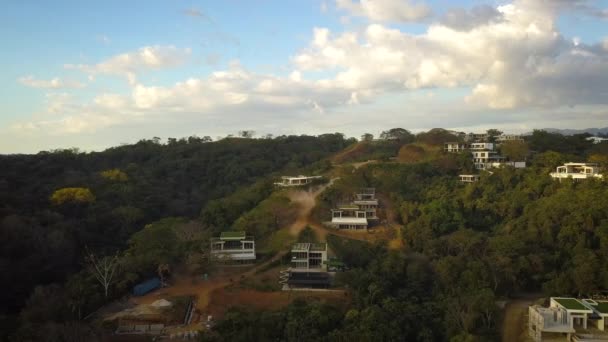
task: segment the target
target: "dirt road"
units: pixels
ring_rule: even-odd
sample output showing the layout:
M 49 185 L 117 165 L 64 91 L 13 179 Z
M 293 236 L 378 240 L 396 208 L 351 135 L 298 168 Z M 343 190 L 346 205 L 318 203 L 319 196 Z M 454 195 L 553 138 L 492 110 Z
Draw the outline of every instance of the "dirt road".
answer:
M 529 341 L 527 333 L 527 313 L 528 307 L 538 300 L 542 296 L 539 294 L 528 294 L 522 297 L 508 301 L 505 307 L 502 325 L 502 342 L 514 342 Z

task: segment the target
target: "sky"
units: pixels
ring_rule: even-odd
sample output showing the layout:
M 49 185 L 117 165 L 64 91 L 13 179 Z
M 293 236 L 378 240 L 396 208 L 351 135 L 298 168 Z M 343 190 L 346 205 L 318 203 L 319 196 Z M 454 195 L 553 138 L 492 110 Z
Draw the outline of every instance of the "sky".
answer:
M 244 130 L 253 130 L 259 135 L 343 133 L 352 137 L 400 126 L 415 132 L 437 127 L 476 132 L 496 127 L 511 133 L 524 133 L 536 128 L 583 128 L 608 126 L 608 0 L 289 0 L 228 0 L 220 1 L 168 0 L 97 1 L 59 0 L 52 1 L 6 0 L 0 15 L 0 153 L 35 153 L 42 150 L 77 147 L 85 151 L 94 151 L 142 139 L 197 136 L 221 137 Z

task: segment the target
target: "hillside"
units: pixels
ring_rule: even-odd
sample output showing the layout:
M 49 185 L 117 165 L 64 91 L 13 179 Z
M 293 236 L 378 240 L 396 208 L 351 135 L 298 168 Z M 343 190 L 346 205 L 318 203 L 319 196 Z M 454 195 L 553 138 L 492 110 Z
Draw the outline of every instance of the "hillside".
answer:
M 127 302 L 151 303 L 161 295 L 196 295 L 195 311 L 201 318 L 210 313 L 218 319 L 211 331 L 203 329 L 205 341 L 302 340 L 409 340 L 436 341 L 497 340 L 501 333 L 501 310 L 495 303 L 516 294 L 553 295 L 591 295 L 608 289 L 608 271 L 600 266 L 608 262 L 608 201 L 608 185 L 600 180 L 554 182 L 548 174 L 563 162 L 595 160 L 608 165 L 608 142 L 594 145 L 584 139 L 537 131 L 524 142 L 530 148 L 526 169 L 503 168 L 480 173 L 480 181 L 466 185 L 457 181 L 460 172 L 472 172 L 470 153 L 444 153 L 442 143 L 455 138 L 447 130 L 435 129 L 404 140 L 354 143 L 340 134 L 262 139 L 226 139 L 215 143 L 198 141 L 164 144 L 148 141 L 89 154 L 59 151 L 31 156 L 3 156 L 1 217 L 3 282 L 9 285 L 2 294 L 5 305 L 3 324 L 17 339 L 36 340 L 47 334 L 66 334 L 75 327 L 90 339 L 108 332 L 98 319 L 84 319 L 99 308 L 108 309 L 124 302 L 133 285 L 155 274 L 159 265 L 170 265 L 174 277 L 167 288 Z M 281 291 L 277 278 L 290 263 L 289 249 L 294 241 L 327 242 L 332 255 L 349 267 L 335 276 L 336 288 L 324 293 L 303 291 L 295 295 Z M 340 231 L 322 224 L 331 219 L 330 209 L 348 200 L 356 189 L 374 187 L 381 201 L 380 223 L 368 232 Z M 210 237 L 229 230 L 238 230 L 254 236 L 259 250 L 256 265 L 225 270 L 206 259 Z M 121 265 L 107 297 L 87 266 L 85 255 L 91 253 Z M 271 181 L 282 174 L 312 174 L 326 176 L 323 181 L 301 190 L 276 189 Z
M 274 173 L 280 170 L 295 173 L 304 167 L 314 171 L 316 162 L 351 144 L 341 134 L 327 134 L 319 136 L 285 136 L 272 139 L 225 139 L 214 142 L 192 137 L 162 144 L 156 140 L 143 140 L 135 144 L 111 148 L 103 152 L 83 153 L 73 150 L 42 152 L 35 155 L 16 155 L 0 156 L 0 276 L 4 286 L 0 298 L 2 305 L 0 315 L 7 315 L 3 324 L 9 325 L 35 286 L 65 281 L 66 277 L 82 268 L 85 248 L 100 254 L 111 254 L 124 249 L 132 235 L 148 224 L 162 218 L 178 216 L 196 218 L 209 201 L 221 198 L 256 182 L 271 182 Z M 248 210 L 265 197 L 264 192 L 250 198 L 254 203 L 244 203 L 241 210 Z M 59 202 L 49 200 L 59 189 L 64 189 Z M 90 193 L 89 197 L 76 197 L 77 188 Z

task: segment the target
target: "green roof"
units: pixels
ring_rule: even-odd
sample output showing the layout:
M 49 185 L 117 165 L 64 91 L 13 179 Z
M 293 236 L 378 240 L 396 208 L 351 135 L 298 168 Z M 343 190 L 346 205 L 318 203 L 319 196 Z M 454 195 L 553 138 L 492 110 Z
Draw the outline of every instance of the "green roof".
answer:
M 553 298 L 553 299 L 565 308 L 569 310 L 586 310 L 590 311 L 590 309 L 585 306 L 575 298 Z
M 223 240 L 242 240 L 246 238 L 246 233 L 243 231 L 229 231 L 227 232 L 222 232 L 220 235 L 220 239 Z
M 326 244 L 324 243 L 312 243 L 310 247 L 310 250 L 313 251 L 325 251 L 326 249 Z
M 608 302 L 596 302 L 599 304 L 596 306 L 594 306 L 596 310 L 602 314 L 608 314 Z

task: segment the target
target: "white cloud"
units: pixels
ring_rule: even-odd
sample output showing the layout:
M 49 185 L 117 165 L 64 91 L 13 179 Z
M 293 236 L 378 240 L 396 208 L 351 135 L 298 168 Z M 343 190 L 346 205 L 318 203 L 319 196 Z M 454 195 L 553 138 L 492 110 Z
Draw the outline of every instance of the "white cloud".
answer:
M 292 59 L 301 71 L 335 71 L 338 75 L 327 82 L 333 86 L 346 88 L 354 92 L 365 90 L 378 93 L 404 91 L 408 89 L 431 88 L 471 87 L 473 90 L 466 103 L 494 108 L 508 108 L 532 106 L 552 106 L 608 103 L 608 95 L 602 90 L 608 88 L 608 79 L 601 76 L 608 74 L 608 53 L 599 46 L 589 46 L 581 42 L 577 45 L 560 34 L 555 23 L 558 11 L 568 6 L 578 6 L 583 2 L 520 0 L 498 8 L 496 19 L 486 20 L 488 15 L 481 15 L 478 24 L 463 31 L 461 26 L 456 28 L 440 23 L 431 24 L 425 34 L 413 35 L 378 24 L 371 24 L 361 33 L 347 32 L 335 35 L 323 28 L 315 28 L 310 46 Z
M 103 93 L 86 102 L 68 97 L 49 98 L 47 117 L 14 125 L 13 130 L 61 135 L 82 134 L 138 123 L 162 122 L 163 129 L 172 125 L 215 127 L 209 134 L 221 134 L 220 127 L 244 127 L 275 133 L 296 128 L 303 132 L 351 130 L 364 126 L 377 125 L 379 129 L 414 122 L 417 128 L 475 125 L 502 123 L 513 125 L 529 118 L 536 124 L 578 122 L 583 117 L 600 122 L 607 112 L 608 96 L 608 45 L 605 41 L 590 45 L 582 39 L 576 45 L 572 37 L 565 37 L 559 32 L 556 22 L 559 11 L 580 7 L 584 2 L 518 0 L 492 10 L 488 9 L 457 11 L 432 24 L 421 34 L 410 34 L 380 23 L 372 23 L 355 32 L 333 32 L 325 28 L 314 28 L 308 47 L 293 56 L 291 73 L 281 76 L 254 72 L 235 62 L 225 69 L 213 72 L 207 76 L 193 76 L 171 85 L 143 84 L 135 77 L 139 72 L 178 65 L 188 58 L 191 51 L 172 47 L 148 47 L 116 56 L 95 65 L 71 66 L 89 73 L 91 77 L 101 74 L 129 76 L 132 87 L 128 94 Z M 446 101 L 444 88 L 455 88 L 454 96 Z M 388 97 L 391 106 L 381 102 Z M 354 4 L 363 8 L 366 1 Z
M 50 80 L 45 80 L 37 79 L 31 75 L 27 75 L 18 79 L 19 83 L 25 86 L 34 88 L 49 89 L 54 89 L 77 88 L 82 88 L 87 85 L 75 80 L 63 80 L 59 78 L 54 78 Z
M 486 5 L 478 5 L 467 11 L 465 8 L 455 8 L 447 11 L 440 20 L 441 24 L 459 30 L 469 30 L 478 26 L 502 20 L 502 13 L 492 6 Z
M 191 55 L 191 48 L 180 49 L 173 46 L 147 46 L 134 51 L 117 55 L 99 63 L 94 65 L 80 64 L 76 65 L 72 64 L 67 64 L 63 67 L 67 69 L 74 69 L 79 70 L 91 75 L 105 74 L 112 75 L 118 75 L 128 77 L 131 84 L 135 84 L 135 78 L 137 73 L 144 70 L 155 70 L 179 66 L 183 64 Z
M 424 3 L 407 0 L 336 0 L 336 4 L 337 8 L 348 11 L 351 15 L 364 17 L 376 22 L 412 22 L 427 18 L 431 15 L 431 8 Z

